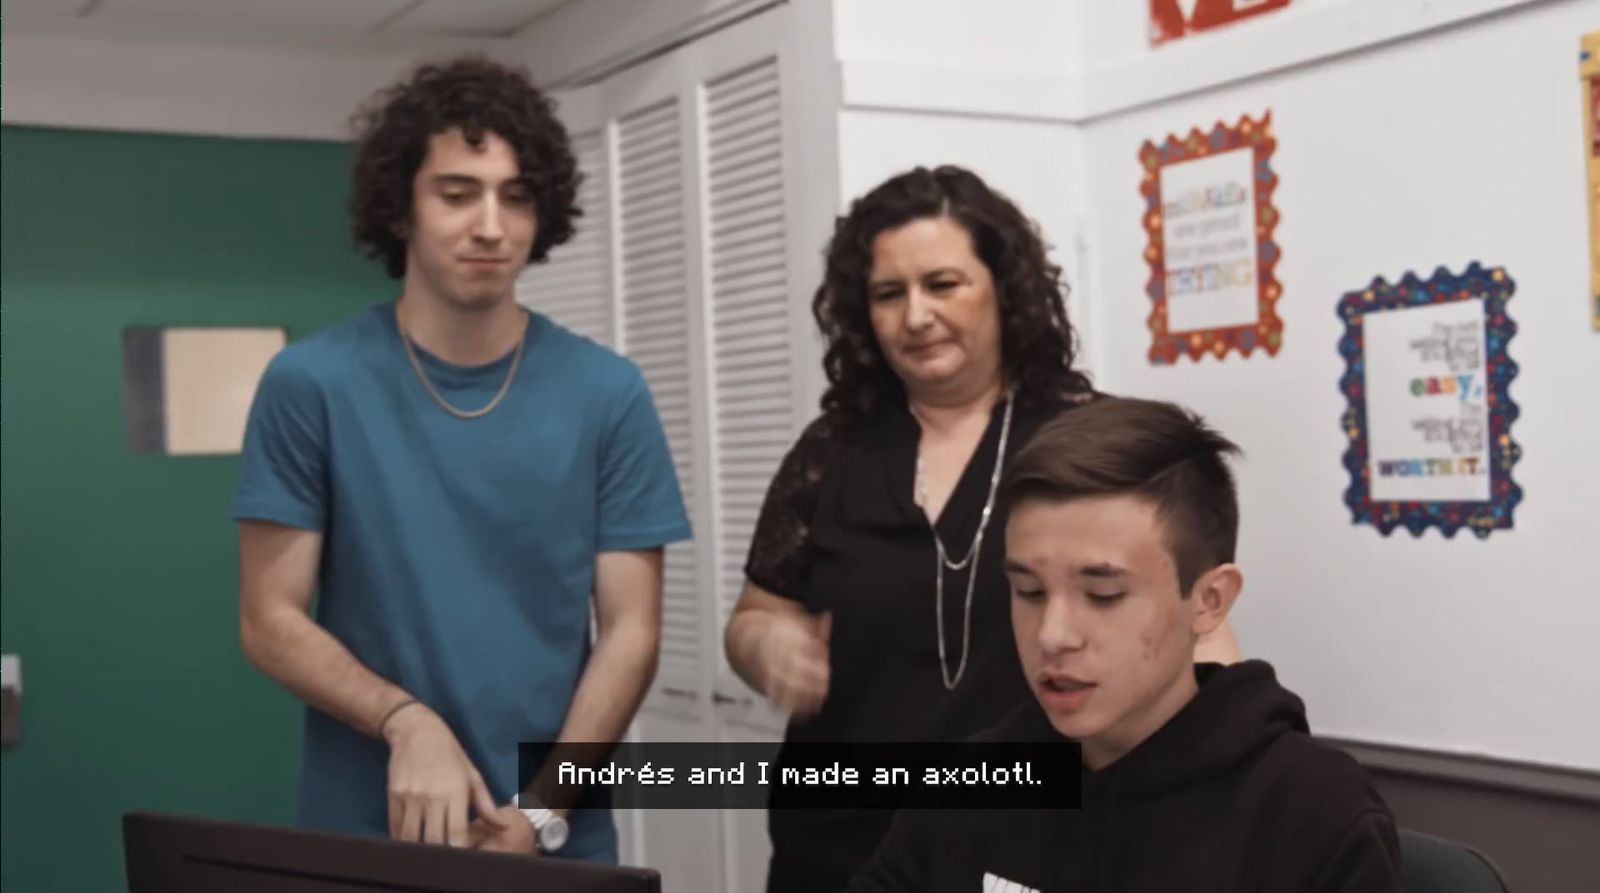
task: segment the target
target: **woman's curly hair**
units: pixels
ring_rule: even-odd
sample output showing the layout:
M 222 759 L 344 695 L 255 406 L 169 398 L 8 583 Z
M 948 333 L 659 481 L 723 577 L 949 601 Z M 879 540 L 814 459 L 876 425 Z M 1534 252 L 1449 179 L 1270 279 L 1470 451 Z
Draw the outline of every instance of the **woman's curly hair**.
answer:
M 839 218 L 826 252 L 826 273 L 814 297 L 812 312 L 827 343 L 823 364 L 829 384 L 821 400 L 823 413 L 851 425 L 863 423 L 907 399 L 904 385 L 888 363 L 871 326 L 867 285 L 873 260 L 873 242 L 880 233 L 920 218 L 947 216 L 960 223 L 972 239 L 974 250 L 994 279 L 1001 331 L 1002 368 L 1020 403 L 1043 405 L 1074 403 L 1093 396 L 1089 378 L 1073 367 L 1075 334 L 1066 317 L 1061 269 L 1050 261 L 1037 227 L 1011 202 L 970 171 L 953 165 L 930 169 L 919 167 L 889 179 L 853 203 L 847 215 Z
M 471 145 L 480 146 L 490 131 L 507 142 L 515 152 L 523 181 L 535 205 L 538 227 L 527 263 L 543 261 L 551 249 L 573 237 L 575 218 L 582 215 L 575 202 L 581 179 L 566 130 L 555 115 L 555 103 L 534 87 L 526 71 L 508 67 L 475 55 L 447 62 L 419 66 L 409 79 L 375 93 L 351 120 L 356 133 L 350 210 L 354 239 L 365 255 L 382 260 L 390 277 L 404 277 L 407 245 L 399 233 L 408 224 L 412 209 L 414 176 L 426 157 L 431 136 L 458 127 Z

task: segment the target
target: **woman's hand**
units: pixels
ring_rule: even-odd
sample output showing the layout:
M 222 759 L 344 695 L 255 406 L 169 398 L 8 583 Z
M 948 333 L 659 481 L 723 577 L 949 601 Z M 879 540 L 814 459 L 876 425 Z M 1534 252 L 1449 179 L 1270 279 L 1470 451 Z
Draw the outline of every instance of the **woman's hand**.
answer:
M 829 666 L 828 643 L 831 630 L 831 614 L 825 613 L 817 617 L 773 616 L 760 639 L 760 651 L 764 666 L 764 693 L 777 709 L 802 717 L 817 714 L 825 700 L 829 685 Z

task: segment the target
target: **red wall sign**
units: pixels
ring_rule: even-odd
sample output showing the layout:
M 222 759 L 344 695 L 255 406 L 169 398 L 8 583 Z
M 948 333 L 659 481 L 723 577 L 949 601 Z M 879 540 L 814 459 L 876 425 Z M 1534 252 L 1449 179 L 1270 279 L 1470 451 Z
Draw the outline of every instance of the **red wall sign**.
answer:
M 1286 7 L 1291 0 L 1150 0 L 1150 34 L 1152 44 L 1159 44 L 1186 36 L 1191 33 L 1210 29 L 1263 13 Z

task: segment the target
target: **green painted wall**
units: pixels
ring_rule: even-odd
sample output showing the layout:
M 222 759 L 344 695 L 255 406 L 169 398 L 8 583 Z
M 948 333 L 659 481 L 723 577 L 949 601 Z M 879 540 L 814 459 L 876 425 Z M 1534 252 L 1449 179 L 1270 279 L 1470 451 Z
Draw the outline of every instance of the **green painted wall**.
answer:
M 286 325 L 291 341 L 389 296 L 394 287 L 350 248 L 344 217 L 347 148 L 340 144 L 172 137 L 7 127 L 0 131 L 2 306 L 0 310 L 0 498 L 0 647 L 21 656 L 24 687 L 21 743 L 2 752 L 3 847 L 0 880 L 7 892 L 124 890 L 119 816 L 131 809 L 156 809 L 256 821 L 289 821 L 301 723 L 296 702 L 245 663 L 237 639 L 236 531 L 227 514 L 238 457 L 176 458 L 131 454 L 123 446 L 120 332 L 127 325 L 230 324 Z

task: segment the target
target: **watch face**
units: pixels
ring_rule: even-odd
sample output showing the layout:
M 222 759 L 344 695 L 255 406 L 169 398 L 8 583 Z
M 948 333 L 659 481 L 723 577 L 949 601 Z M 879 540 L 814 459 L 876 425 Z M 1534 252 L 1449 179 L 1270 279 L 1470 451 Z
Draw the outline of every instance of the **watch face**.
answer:
M 566 842 L 568 835 L 568 827 L 567 822 L 558 817 L 552 817 L 539 832 L 539 847 L 547 852 L 557 852 Z

